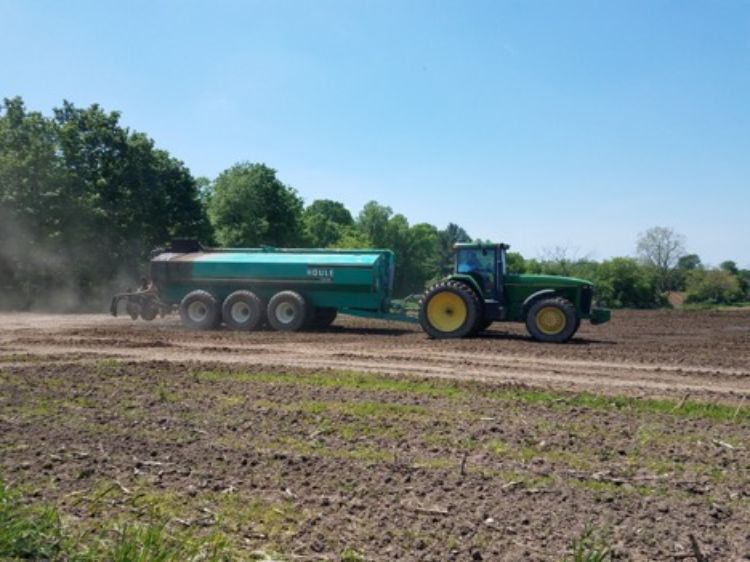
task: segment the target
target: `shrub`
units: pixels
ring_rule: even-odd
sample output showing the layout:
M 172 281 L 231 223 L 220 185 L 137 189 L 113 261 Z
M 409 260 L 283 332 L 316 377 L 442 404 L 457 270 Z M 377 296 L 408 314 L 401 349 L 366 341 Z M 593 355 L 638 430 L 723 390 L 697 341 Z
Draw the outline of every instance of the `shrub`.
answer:
M 687 280 L 687 295 L 686 302 L 691 303 L 722 304 L 729 304 L 741 301 L 743 297 L 743 292 L 738 278 L 730 272 L 724 269 L 713 269 L 711 270 L 698 270 L 691 272 Z

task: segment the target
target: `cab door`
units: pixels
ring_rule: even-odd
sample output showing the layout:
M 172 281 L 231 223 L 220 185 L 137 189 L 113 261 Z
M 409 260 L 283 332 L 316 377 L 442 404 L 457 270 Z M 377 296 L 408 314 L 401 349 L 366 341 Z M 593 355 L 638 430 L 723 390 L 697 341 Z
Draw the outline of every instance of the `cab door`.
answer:
M 493 248 L 463 248 L 458 251 L 457 255 L 456 272 L 470 275 L 476 281 L 480 288 L 484 299 L 497 299 L 498 295 L 498 287 L 497 282 L 499 270 L 499 264 L 497 258 L 497 251 Z

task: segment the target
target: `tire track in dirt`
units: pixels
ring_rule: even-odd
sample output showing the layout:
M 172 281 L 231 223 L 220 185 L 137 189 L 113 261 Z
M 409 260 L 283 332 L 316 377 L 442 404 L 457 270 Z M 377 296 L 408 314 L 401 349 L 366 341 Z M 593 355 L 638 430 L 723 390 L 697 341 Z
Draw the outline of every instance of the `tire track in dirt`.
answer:
M 436 352 L 425 355 L 423 350 L 408 348 L 398 350 L 388 349 L 385 353 L 358 349 L 359 346 L 338 345 L 330 347 L 291 344 L 223 345 L 214 347 L 194 342 L 155 347 L 146 345 L 114 346 L 94 342 L 93 352 L 100 357 L 118 357 L 124 360 L 143 362 L 156 361 L 184 362 L 189 361 L 232 364 L 249 364 L 256 366 L 347 370 L 446 378 L 534 384 L 566 389 L 576 388 L 613 393 L 640 392 L 662 395 L 691 392 L 729 397 L 750 394 L 750 372 L 733 369 L 709 369 L 667 365 L 616 364 L 606 362 L 544 359 L 532 356 L 499 356 L 471 354 L 456 352 Z M 71 345 L 61 341 L 51 341 L 45 344 L 22 344 L 13 347 L 15 351 L 34 355 L 79 354 L 92 353 L 92 346 Z
M 192 332 L 184 329 L 173 317 L 147 324 L 100 315 L 78 315 L 0 314 L 0 367 L 15 364 L 13 354 L 30 354 L 37 363 L 57 362 L 63 354 L 78 362 L 96 361 L 96 357 L 118 357 L 128 361 L 201 362 L 276 368 L 331 369 L 419 375 L 429 377 L 499 381 L 610 393 L 636 393 L 648 395 L 705 394 L 724 400 L 736 400 L 737 395 L 750 396 L 750 311 L 726 313 L 681 314 L 618 312 L 616 322 L 601 327 L 582 329 L 582 337 L 570 345 L 554 346 L 532 343 L 517 326 L 507 325 L 507 330 L 468 340 L 430 340 L 413 327 L 342 318 L 331 331 L 288 334 L 273 332 L 240 333 L 229 331 Z

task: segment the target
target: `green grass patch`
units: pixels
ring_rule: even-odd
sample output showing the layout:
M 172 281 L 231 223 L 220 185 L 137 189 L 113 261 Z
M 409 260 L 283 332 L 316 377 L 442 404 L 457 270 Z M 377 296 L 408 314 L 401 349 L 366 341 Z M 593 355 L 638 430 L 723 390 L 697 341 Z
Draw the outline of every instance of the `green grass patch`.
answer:
M 624 396 L 609 396 L 585 392 L 574 394 L 567 392 L 512 386 L 502 387 L 488 392 L 481 385 L 440 380 L 420 380 L 409 377 L 397 378 L 380 374 L 339 371 L 307 374 L 257 373 L 222 371 L 203 371 L 195 374 L 196 380 L 213 382 L 220 381 L 277 384 L 304 385 L 317 387 L 402 394 L 422 395 L 436 398 L 459 399 L 469 399 L 475 396 L 506 402 L 547 405 L 563 409 L 578 407 L 607 411 L 615 410 L 638 415 L 666 415 L 731 423 L 746 423 L 750 421 L 750 407 L 744 406 L 739 408 L 729 405 L 687 400 L 683 402 L 672 399 L 646 399 Z
M 376 374 L 357 372 L 336 371 L 332 372 L 303 374 L 269 373 L 257 373 L 222 371 L 204 371 L 196 374 L 197 380 L 210 381 L 219 381 L 303 385 L 325 388 L 335 388 L 362 391 L 387 392 L 426 395 L 432 397 L 458 398 L 466 395 L 466 390 L 448 382 L 442 381 L 427 381 L 404 378 L 397 378 Z
M 4 483 L 0 480 L 0 559 L 44 559 L 53 560 L 60 559 L 66 548 L 64 535 L 62 529 L 60 518 L 56 510 L 46 507 L 36 507 L 26 504 L 20 495 L 8 489 Z
M 580 488 L 587 489 L 599 494 L 604 494 L 623 495 L 632 494 L 644 496 L 649 496 L 656 493 L 656 489 L 648 486 L 627 486 L 614 482 L 598 480 L 592 478 L 578 479 L 573 478 L 569 479 L 570 485 Z
M 205 537 L 194 537 L 188 532 L 177 532 L 167 529 L 165 522 L 137 523 L 125 523 L 99 527 L 95 532 L 78 534 L 64 525 L 58 512 L 54 507 L 30 504 L 16 491 L 10 490 L 0 479 L 0 560 L 46 560 L 56 562 L 92 562 L 103 560 L 114 562 L 172 562 L 195 561 L 220 562 L 239 559 L 229 548 L 225 538 L 218 532 Z
M 317 401 L 309 400 L 283 403 L 262 399 L 251 402 L 254 408 L 264 408 L 290 412 L 294 411 L 307 413 L 313 415 L 342 414 L 360 418 L 392 418 L 415 417 L 435 415 L 435 412 L 430 412 L 424 406 L 382 402 L 352 402 L 330 401 Z
M 43 356 L 36 355 L 24 353 L 25 354 L 17 353 L 12 353 L 8 354 L 0 354 L 0 363 L 27 363 L 40 362 L 48 360 L 48 358 Z
M 548 405 L 564 409 L 575 407 L 582 407 L 594 410 L 610 411 L 615 410 L 638 415 L 667 415 L 687 418 L 704 419 L 727 423 L 745 423 L 750 421 L 750 407 L 737 407 L 729 405 L 685 400 L 684 402 L 671 399 L 647 399 L 624 396 L 608 396 L 585 392 L 574 394 L 545 390 L 509 387 L 493 391 L 490 396 L 496 400 Z
M 108 374 L 124 364 L 119 359 L 109 358 L 105 359 L 101 359 L 96 361 L 94 365 L 97 372 L 101 374 Z

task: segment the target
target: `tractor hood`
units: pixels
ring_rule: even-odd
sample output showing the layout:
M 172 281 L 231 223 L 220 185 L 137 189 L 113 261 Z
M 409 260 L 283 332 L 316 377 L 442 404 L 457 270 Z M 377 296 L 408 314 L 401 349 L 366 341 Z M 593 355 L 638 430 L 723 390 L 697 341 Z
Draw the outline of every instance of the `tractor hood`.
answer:
M 587 285 L 592 287 L 593 283 L 587 280 L 571 277 L 548 275 L 522 274 L 508 274 L 505 278 L 507 284 L 530 286 L 538 286 L 546 288 L 565 287 L 575 287 Z

